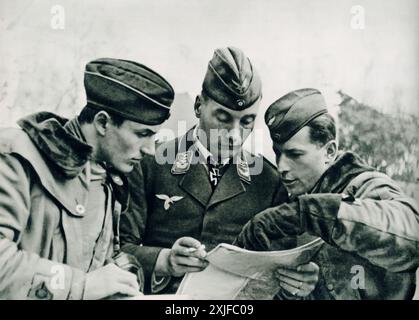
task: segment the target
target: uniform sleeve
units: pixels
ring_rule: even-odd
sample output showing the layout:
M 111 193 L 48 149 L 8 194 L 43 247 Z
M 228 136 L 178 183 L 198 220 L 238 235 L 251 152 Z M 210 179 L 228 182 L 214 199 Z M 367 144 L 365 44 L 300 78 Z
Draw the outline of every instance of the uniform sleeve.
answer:
M 306 229 L 311 233 L 321 237 L 330 244 L 344 250 L 360 256 L 368 260 L 373 264 L 394 272 L 415 271 L 419 264 L 419 218 L 417 205 L 414 200 L 407 197 L 391 179 L 383 175 L 378 175 L 364 181 L 355 191 L 355 182 L 352 186 L 352 195 L 326 194 L 318 194 L 299 196 L 300 210 L 306 225 Z M 351 186 L 347 189 L 351 191 Z
M 82 299 L 85 282 L 85 274 L 80 270 L 72 268 L 67 265 L 41 258 L 38 254 L 22 250 L 18 246 L 23 232 L 27 227 L 30 211 L 31 200 L 30 193 L 31 183 L 29 169 L 29 165 L 25 167 L 20 160 L 9 154 L 0 154 L 0 298 L 7 299 Z
M 148 292 L 151 290 L 151 281 L 158 255 L 163 248 L 157 247 L 143 246 L 143 238 L 145 233 L 148 213 L 147 196 L 148 183 L 152 183 L 150 166 L 154 160 L 152 156 L 147 156 L 141 161 L 141 165 L 135 167 L 135 168 L 128 178 L 129 184 L 129 189 L 131 194 L 128 209 L 121 217 L 120 228 L 121 246 L 123 251 L 134 255 L 142 265 L 144 269 L 145 279 L 145 291 Z

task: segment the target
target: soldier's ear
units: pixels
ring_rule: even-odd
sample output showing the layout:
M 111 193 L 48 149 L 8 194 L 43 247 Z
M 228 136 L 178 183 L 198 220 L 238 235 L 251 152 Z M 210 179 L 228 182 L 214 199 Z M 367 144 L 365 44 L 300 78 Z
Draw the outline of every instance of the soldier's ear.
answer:
M 326 164 L 329 164 L 334 161 L 337 155 L 338 149 L 337 143 L 336 140 L 331 140 L 325 145 L 326 159 Z
M 97 133 L 102 136 L 105 136 L 106 132 L 111 120 L 110 115 L 105 111 L 100 111 L 95 115 L 93 120 L 93 124 L 95 127 Z
M 195 114 L 197 118 L 200 118 L 201 112 L 201 105 L 202 107 L 201 96 L 199 95 L 198 94 L 195 100 L 194 108 Z

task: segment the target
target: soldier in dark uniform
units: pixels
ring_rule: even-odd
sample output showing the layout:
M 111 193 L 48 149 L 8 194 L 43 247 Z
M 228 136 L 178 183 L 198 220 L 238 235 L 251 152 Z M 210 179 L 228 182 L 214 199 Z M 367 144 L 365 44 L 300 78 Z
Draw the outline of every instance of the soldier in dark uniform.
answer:
M 144 157 L 140 165 L 130 175 L 131 199 L 129 211 L 121 220 L 121 239 L 124 251 L 134 254 L 143 265 L 149 284 L 148 288 L 153 293 L 174 292 L 182 276 L 187 272 L 201 271 L 207 264 L 203 258 L 207 252 L 220 243 L 232 243 L 248 220 L 274 203 L 284 202 L 288 195 L 279 183 L 279 178 L 274 166 L 261 156 L 256 156 L 242 149 L 242 145 L 253 129 L 261 98 L 261 81 L 250 61 L 241 50 L 230 47 L 216 50 L 208 66 L 201 93 L 196 99 L 194 110 L 200 123 L 184 135 L 157 147 L 155 156 Z M 313 264 L 306 264 L 303 269 L 304 273 L 301 281 L 307 283 L 305 292 L 301 291 L 301 296 L 309 294 L 317 280 L 318 267 Z M 295 241 L 283 241 L 280 248 L 288 248 L 295 245 Z

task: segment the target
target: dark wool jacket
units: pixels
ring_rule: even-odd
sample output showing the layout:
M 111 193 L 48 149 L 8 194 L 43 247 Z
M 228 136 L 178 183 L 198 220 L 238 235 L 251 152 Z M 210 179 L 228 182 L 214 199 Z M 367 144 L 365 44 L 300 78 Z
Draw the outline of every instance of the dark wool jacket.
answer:
M 122 216 L 120 229 L 122 249 L 135 255 L 142 264 L 149 281 L 154 268 L 158 254 L 162 248 L 170 248 L 178 238 L 185 236 L 194 237 L 206 245 L 208 251 L 220 243 L 231 243 L 239 233 L 243 225 L 257 213 L 278 201 L 285 201 L 288 195 L 280 185 L 275 167 L 262 157 L 253 155 L 243 151 L 246 160 L 229 166 L 212 194 L 211 187 L 206 169 L 199 161 L 199 155 L 194 147 L 191 129 L 182 137 L 159 146 L 155 157 L 147 156 L 128 178 L 131 194 L 131 201 L 127 213 Z M 180 279 L 173 280 L 164 292 L 174 292 Z M 176 157 L 175 163 L 162 163 L 163 156 Z M 295 244 L 292 239 L 281 245 L 287 248 Z

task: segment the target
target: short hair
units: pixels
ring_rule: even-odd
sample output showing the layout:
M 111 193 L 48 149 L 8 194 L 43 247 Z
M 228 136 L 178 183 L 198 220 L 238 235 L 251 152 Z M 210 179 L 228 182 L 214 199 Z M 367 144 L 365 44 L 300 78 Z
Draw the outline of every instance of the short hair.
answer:
M 98 108 L 88 103 L 81 111 L 79 115 L 78 116 L 78 121 L 82 124 L 86 123 L 87 124 L 92 123 L 96 114 L 100 112 L 100 111 L 104 111 L 108 113 L 110 117 L 112 122 L 116 127 L 120 127 L 125 120 L 123 117 L 104 109 Z
M 320 146 L 324 146 L 328 142 L 336 139 L 336 123 L 334 118 L 330 114 L 326 113 L 321 115 L 310 121 L 307 125 L 310 129 L 309 133 L 311 142 Z

